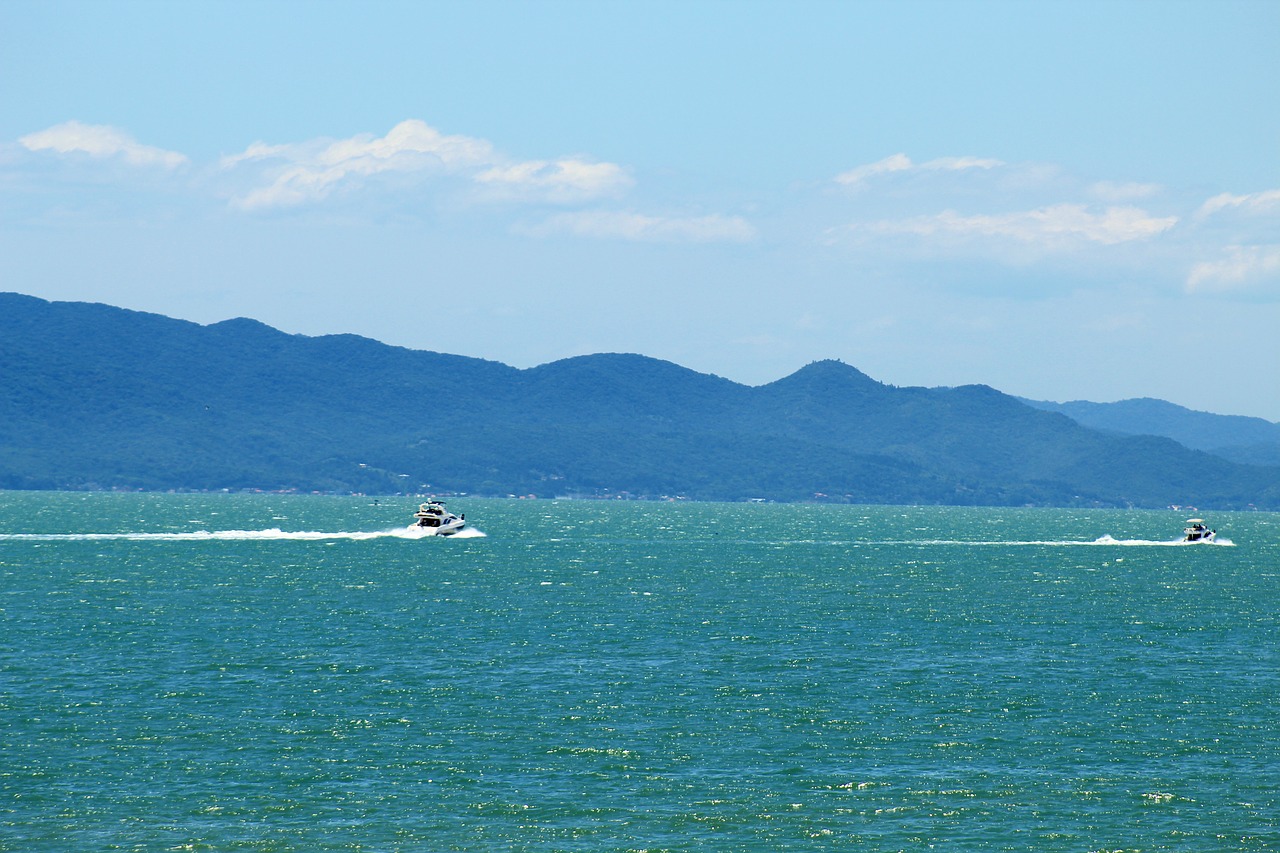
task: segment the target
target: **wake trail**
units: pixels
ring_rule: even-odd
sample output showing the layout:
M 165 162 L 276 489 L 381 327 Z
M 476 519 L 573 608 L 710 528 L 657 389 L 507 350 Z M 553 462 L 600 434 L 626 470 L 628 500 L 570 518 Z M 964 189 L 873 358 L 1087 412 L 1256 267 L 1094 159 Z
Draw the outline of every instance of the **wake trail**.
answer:
M 376 531 L 284 531 L 280 529 L 174 532 L 162 533 L 133 532 L 111 533 L 18 533 L 0 534 L 0 541 L 62 542 L 75 541 L 140 541 L 163 542 L 247 541 L 315 541 L 397 539 L 407 540 L 484 538 L 487 534 L 475 528 L 466 528 L 448 536 L 438 536 L 415 526 Z M 1188 542 L 1176 540 L 1118 539 L 1105 535 L 1094 540 L 975 540 L 941 539 L 876 541 L 870 540 L 858 541 L 858 544 L 875 545 L 1003 547 L 1178 547 L 1200 546 L 1235 547 L 1234 541 L 1220 537 L 1211 542 Z
M 1125 547 L 1170 547 L 1207 546 L 1234 547 L 1235 543 L 1229 539 L 1219 538 L 1209 542 L 1188 542 L 1176 540 L 1116 539 L 1107 534 L 1094 540 L 901 540 L 876 544 L 899 545 L 943 545 L 966 546 L 1023 546 L 1068 547 L 1120 546 Z
M 1235 543 L 1230 539 L 1218 537 L 1210 541 L 1189 542 L 1181 540 L 1158 541 L 1137 539 L 1129 540 L 1116 540 L 1109 535 L 1105 535 L 1089 544 L 1102 545 L 1180 547 L 1198 546 L 1219 547 L 1235 547 Z
M 154 533 L 136 532 L 114 533 L 33 534 L 25 533 L 0 534 L 0 541 L 35 541 L 39 542 L 80 541 L 142 541 L 165 542 L 240 541 L 284 541 L 369 540 L 390 538 L 411 540 L 424 539 L 450 539 L 481 538 L 487 536 L 481 530 L 466 528 L 448 536 L 438 536 L 413 527 L 376 531 L 332 532 L 314 531 L 284 531 L 280 529 L 177 532 L 171 533 Z

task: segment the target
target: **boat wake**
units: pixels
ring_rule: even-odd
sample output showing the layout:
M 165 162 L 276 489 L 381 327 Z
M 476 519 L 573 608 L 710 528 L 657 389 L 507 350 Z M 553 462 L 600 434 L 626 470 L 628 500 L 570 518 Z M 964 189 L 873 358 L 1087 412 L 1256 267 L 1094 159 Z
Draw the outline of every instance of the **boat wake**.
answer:
M 1161 541 L 1149 540 L 1117 540 L 1107 534 L 1088 544 L 1102 545 L 1125 546 L 1170 546 L 1174 547 L 1195 546 L 1215 546 L 1234 547 L 1235 543 L 1229 539 L 1218 537 L 1211 540 L 1187 541 L 1182 539 Z
M 1162 547 L 1207 546 L 1221 546 L 1234 547 L 1235 543 L 1228 539 L 1218 538 L 1211 540 L 1192 542 L 1177 540 L 1117 539 L 1109 535 L 1104 535 L 1094 540 L 897 540 L 867 544 L 904 545 L 985 546 L 1020 547 L 1038 546 L 1047 547 L 1089 547 L 1093 546 Z
M 278 528 L 259 530 L 200 531 L 165 533 L 85 533 L 63 534 L 0 534 L 0 541 L 135 541 L 182 542 L 205 541 L 270 541 L 285 540 L 304 541 L 396 539 L 457 539 L 486 537 L 483 532 L 474 528 L 465 528 L 447 536 L 436 536 L 433 529 L 414 526 L 379 531 L 353 532 L 285 531 Z

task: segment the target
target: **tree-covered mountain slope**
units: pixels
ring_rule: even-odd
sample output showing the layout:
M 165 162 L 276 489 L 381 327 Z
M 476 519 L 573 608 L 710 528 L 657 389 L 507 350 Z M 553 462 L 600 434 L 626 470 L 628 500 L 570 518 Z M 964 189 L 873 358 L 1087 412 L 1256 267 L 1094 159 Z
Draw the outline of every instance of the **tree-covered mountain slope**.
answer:
M 889 387 L 838 361 L 817 362 L 773 383 L 753 388 L 641 355 L 598 353 L 522 370 L 480 359 L 405 349 L 350 335 L 314 337 L 287 334 L 240 318 L 207 326 L 98 304 L 49 302 L 16 294 L 0 294 L 0 488 L 284 489 L 371 492 L 453 491 L 488 494 L 684 496 L 697 499 L 845 500 L 863 502 L 989 504 L 1280 507 L 1280 469 L 1233 463 L 1164 438 L 1120 435 L 1087 428 L 1062 414 L 1040 410 L 985 386 L 933 389 Z

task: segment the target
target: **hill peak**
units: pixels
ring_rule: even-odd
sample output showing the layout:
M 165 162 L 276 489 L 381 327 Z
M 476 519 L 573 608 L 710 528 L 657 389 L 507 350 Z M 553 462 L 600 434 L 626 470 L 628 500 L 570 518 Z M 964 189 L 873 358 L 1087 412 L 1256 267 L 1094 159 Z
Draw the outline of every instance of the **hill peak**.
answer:
M 837 359 L 825 359 L 812 362 L 786 377 L 770 384 L 777 386 L 829 387 L 838 388 L 862 388 L 867 390 L 887 387 L 856 368 Z
M 260 335 L 268 334 L 275 335 L 283 335 L 287 334 L 258 320 L 242 317 L 237 317 L 210 324 L 205 328 L 211 331 L 243 335 L 249 334 Z

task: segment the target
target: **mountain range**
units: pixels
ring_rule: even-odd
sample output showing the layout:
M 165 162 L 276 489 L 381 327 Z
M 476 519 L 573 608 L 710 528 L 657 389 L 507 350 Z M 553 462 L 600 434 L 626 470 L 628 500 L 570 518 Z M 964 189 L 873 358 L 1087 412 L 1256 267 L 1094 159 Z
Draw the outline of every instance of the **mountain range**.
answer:
M 523 369 L 475 358 L 399 348 L 353 335 L 293 336 L 246 318 L 205 325 L 93 303 L 64 303 L 0 293 L 0 487 L 55 489 L 245 489 L 396 493 L 800 500 L 919 504 L 1250 507 L 1280 510 L 1280 468 L 1205 451 L 1255 446 L 1265 462 L 1270 431 L 1240 440 L 1236 421 L 1193 418 L 1204 432 L 1184 441 L 1144 432 L 1142 411 L 1108 421 L 1088 404 L 1030 403 L 981 385 L 947 388 L 893 387 L 838 361 L 818 361 L 768 385 L 749 386 L 636 354 L 596 354 Z
M 1032 406 L 1065 414 L 1081 424 L 1096 429 L 1127 435 L 1145 434 L 1169 437 L 1190 448 L 1203 450 L 1240 463 L 1280 466 L 1280 424 L 1253 417 L 1214 414 L 1188 409 L 1159 399 L 1140 398 L 1108 403 L 1076 401 L 1062 403 L 1022 400 Z

